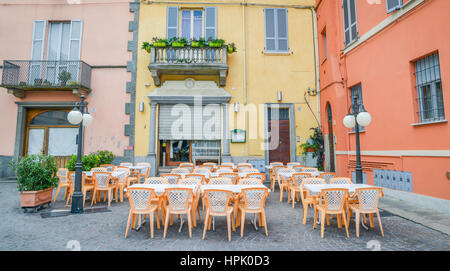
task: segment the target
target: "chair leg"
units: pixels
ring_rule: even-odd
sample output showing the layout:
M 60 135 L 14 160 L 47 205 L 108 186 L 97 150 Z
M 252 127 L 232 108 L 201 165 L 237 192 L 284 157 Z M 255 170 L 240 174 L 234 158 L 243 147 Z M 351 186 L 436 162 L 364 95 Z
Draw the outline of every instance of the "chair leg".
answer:
M 156 217 L 157 229 L 159 230 L 160 229 L 159 214 L 159 209 L 156 209 Z
M 308 204 L 303 204 L 303 224 L 306 224 L 306 221 L 308 209 Z M 316 220 L 316 216 L 315 214 L 315 218 Z
M 136 221 L 136 214 L 133 214 L 132 219 L 132 229 L 135 229 Z
M 241 215 L 241 238 L 243 237 L 245 222 L 245 211 L 242 210 Z
M 94 188 L 94 192 L 91 202 L 91 207 L 92 207 L 94 202 L 96 199 L 97 192 Z
M 154 232 L 154 212 L 150 212 L 150 236 L 153 240 Z
M 130 225 L 130 223 L 132 215 L 132 211 L 130 210 L 128 219 L 127 224 L 125 235 L 125 238 L 127 238 Z
M 231 241 L 231 219 L 230 214 L 227 214 L 227 228 L 228 236 L 228 240 Z
M 189 238 L 192 238 L 192 217 L 190 209 L 186 214 L 188 222 L 189 236 Z
M 170 212 L 168 211 L 167 210 L 166 215 L 164 229 L 163 239 L 164 238 L 166 238 L 167 230 L 169 224 L 169 220 Z
M 61 187 L 62 186 L 58 186 L 57 189 L 55 196 L 53 200 L 53 202 L 55 202 L 60 191 Z
M 280 202 L 282 202 L 283 198 L 283 191 L 284 191 L 283 187 L 279 185 L 280 191 Z
M 107 191 L 108 197 L 108 207 L 110 207 L 111 199 L 111 190 L 109 190 Z
M 327 226 L 330 226 L 330 219 L 328 214 L 327 213 L 326 218 Z
M 316 229 L 318 216 L 318 211 L 315 207 L 314 212 L 314 218 L 313 229 Z
M 345 231 L 346 229 L 347 238 L 349 238 L 348 226 L 346 217 L 345 210 L 342 214 L 342 220 L 344 221 Z
M 374 228 L 374 215 L 372 212 L 370 215 L 369 213 L 369 217 L 370 227 L 373 228 Z
M 321 212 L 321 238 L 325 237 L 324 236 L 325 218 L 327 216 L 325 212 Z
M 266 217 L 265 212 L 263 209 L 262 214 L 263 224 L 265 229 L 265 233 L 267 237 L 268 235 L 268 231 Z
M 377 215 L 377 220 L 378 218 L 379 225 L 381 232 L 383 238 L 384 236 L 384 234 L 382 225 L 379 212 L 378 209 L 376 213 Z
M 206 233 L 208 227 L 209 213 L 209 212 L 208 209 L 205 215 L 204 224 L 204 229 L 202 239 L 203 240 L 205 239 Z
M 355 212 L 355 216 L 356 232 L 356 236 L 359 237 L 359 232 L 360 220 L 360 216 L 361 216 L 359 212 Z
M 341 229 L 342 227 L 342 218 L 341 220 L 342 216 L 338 214 L 336 217 L 337 217 L 338 228 Z

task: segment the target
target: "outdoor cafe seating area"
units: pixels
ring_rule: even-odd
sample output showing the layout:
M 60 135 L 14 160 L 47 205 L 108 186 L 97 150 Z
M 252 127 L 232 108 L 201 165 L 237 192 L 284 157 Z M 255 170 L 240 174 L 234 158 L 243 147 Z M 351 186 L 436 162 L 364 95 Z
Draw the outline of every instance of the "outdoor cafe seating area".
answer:
M 186 217 L 189 237 L 192 238 L 192 229 L 202 224 L 204 240 L 208 231 L 215 228 L 215 217 L 226 217 L 228 240 L 231 241 L 231 232 L 240 227 L 240 234 L 243 238 L 246 218 L 253 216 L 252 223 L 255 228 L 263 227 L 266 235 L 269 236 L 268 223 L 271 218 L 266 216 L 266 201 L 275 190 L 279 189 L 279 202 L 287 201 L 286 208 L 295 208 L 296 204 L 302 204 L 300 224 L 307 224 L 308 211 L 314 212 L 314 220 L 311 226 L 315 229 L 320 223 L 322 239 L 324 237 L 325 225 L 330 226 L 330 219 L 336 218 L 339 230 L 344 225 L 347 238 L 350 219 L 355 214 L 356 236 L 360 234 L 359 228 L 361 221 L 364 228 L 367 222 L 366 213 L 369 217 L 370 228 L 374 228 L 374 216 L 376 214 L 382 237 L 384 235 L 378 208 L 378 202 L 383 193 L 381 188 L 362 184 L 354 184 L 350 178 L 340 177 L 331 172 L 322 172 L 317 169 L 294 162 L 284 164 L 279 161 L 266 166 L 267 173 L 260 172 L 249 163 L 225 163 L 219 164 L 206 162 L 201 165 L 190 163 L 182 163 L 167 174 L 162 174 L 158 177 L 150 177 L 150 163 L 122 163 L 118 166 L 112 165 L 102 165 L 82 174 L 82 191 L 84 203 L 89 192 L 90 198 L 90 207 L 104 200 L 110 206 L 112 202 L 123 202 L 126 195 L 130 208 L 125 231 L 125 239 L 129 234 L 129 229 L 139 229 L 145 222 L 148 216 L 150 227 L 150 237 L 154 238 L 154 223 L 158 229 L 164 228 L 162 237 L 166 238 L 168 227 L 173 225 L 174 215 L 180 220 L 180 232 Z M 61 188 L 65 189 L 66 206 L 70 203 L 74 190 L 75 173 L 61 167 L 57 174 L 60 181 L 55 197 L 56 200 Z

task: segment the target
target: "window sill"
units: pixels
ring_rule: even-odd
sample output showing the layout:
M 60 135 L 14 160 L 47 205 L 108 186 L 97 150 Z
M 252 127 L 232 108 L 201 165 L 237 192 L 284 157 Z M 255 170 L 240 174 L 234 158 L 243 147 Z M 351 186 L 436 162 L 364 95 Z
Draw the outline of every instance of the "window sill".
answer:
M 294 54 L 291 52 L 277 52 L 263 51 L 263 54 L 269 56 L 288 56 Z
M 426 122 L 418 123 L 410 124 L 410 125 L 415 127 L 420 126 L 428 125 L 437 124 L 448 123 L 448 121 L 446 120 L 441 120 L 439 121 L 434 121 Z

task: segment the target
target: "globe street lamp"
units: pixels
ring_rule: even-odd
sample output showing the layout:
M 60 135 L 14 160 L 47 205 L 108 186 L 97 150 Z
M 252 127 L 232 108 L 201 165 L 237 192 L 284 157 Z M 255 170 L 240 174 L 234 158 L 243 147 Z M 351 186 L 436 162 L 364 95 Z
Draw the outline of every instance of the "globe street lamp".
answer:
M 348 128 L 355 128 L 356 138 L 356 183 L 361 184 L 363 179 L 363 175 L 361 161 L 360 145 L 359 128 L 360 125 L 365 127 L 369 125 L 372 119 L 370 114 L 366 111 L 362 103 L 360 103 L 358 98 L 358 94 L 357 92 L 353 99 L 353 105 L 349 108 L 348 113 L 343 120 L 344 125 Z
M 83 154 L 83 127 L 91 124 L 93 120 L 92 116 L 88 113 L 87 108 L 87 102 L 85 102 L 85 98 L 83 94 L 81 97 L 81 101 L 77 103 L 75 108 L 70 112 L 67 117 L 69 122 L 75 125 L 79 125 L 78 139 L 77 142 L 78 147 L 77 152 L 77 158 L 75 168 L 75 187 L 74 192 L 72 196 L 71 213 L 83 213 L 83 196 L 81 191 L 82 171 L 82 162 L 81 158 Z

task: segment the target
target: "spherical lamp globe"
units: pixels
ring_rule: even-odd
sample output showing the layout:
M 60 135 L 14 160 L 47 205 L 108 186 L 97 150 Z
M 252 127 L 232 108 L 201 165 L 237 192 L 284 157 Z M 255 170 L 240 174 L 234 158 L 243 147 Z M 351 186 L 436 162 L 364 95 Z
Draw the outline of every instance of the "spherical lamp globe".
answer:
M 84 115 L 83 113 L 83 124 L 84 126 L 88 126 L 92 124 L 93 120 L 93 118 L 89 113 L 85 113 Z
M 68 113 L 67 118 L 70 123 L 74 125 L 78 125 L 82 120 L 83 117 L 81 112 L 79 110 L 75 109 L 74 109 Z
M 366 127 L 367 126 L 371 123 L 372 118 L 370 114 L 367 112 L 362 112 L 358 114 L 356 119 L 359 125 Z
M 343 120 L 343 124 L 346 126 L 344 127 L 351 128 L 355 127 L 356 121 L 355 122 L 355 117 L 352 115 L 347 115 Z

